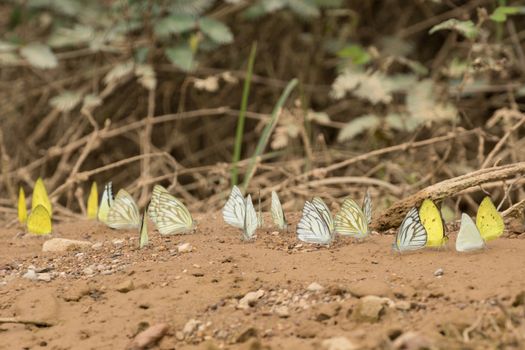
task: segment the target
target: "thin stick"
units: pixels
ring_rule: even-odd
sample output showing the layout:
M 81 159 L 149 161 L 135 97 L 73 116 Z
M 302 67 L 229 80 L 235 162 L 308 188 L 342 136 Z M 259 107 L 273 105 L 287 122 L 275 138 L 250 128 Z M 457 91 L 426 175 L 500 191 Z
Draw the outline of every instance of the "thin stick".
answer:
M 6 318 L 0 318 L 0 324 L 9 323 L 23 324 L 34 325 L 38 327 L 50 327 L 54 325 L 53 323 L 46 321 L 38 320 L 24 319 L 20 319 L 12 317 L 8 317 Z

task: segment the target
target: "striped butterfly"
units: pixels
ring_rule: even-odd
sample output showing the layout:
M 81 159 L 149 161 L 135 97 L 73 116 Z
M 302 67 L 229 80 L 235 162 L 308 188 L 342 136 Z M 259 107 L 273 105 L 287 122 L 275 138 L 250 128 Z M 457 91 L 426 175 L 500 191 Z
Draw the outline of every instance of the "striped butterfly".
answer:
M 372 203 L 370 193 L 368 189 L 367 190 L 363 201 L 362 210 L 364 213 L 367 220 L 367 224 L 369 225 L 371 223 L 372 219 Z
M 195 223 L 189 211 L 186 207 L 180 200 L 173 196 L 163 187 L 159 185 L 155 185 L 153 191 L 150 203 L 148 207 L 148 215 L 155 224 L 160 234 L 165 235 L 191 233 L 195 227 Z
M 402 223 L 395 237 L 395 241 L 393 245 L 393 249 L 400 252 L 407 251 L 422 249 L 426 244 L 427 240 L 427 233 L 421 222 L 417 208 L 412 208 L 407 214 Z
M 100 221 L 107 224 L 109 211 L 112 206 L 114 198 L 113 199 L 112 182 L 107 182 L 104 188 L 104 189 L 100 203 L 97 216 L 99 221 Z
M 359 239 L 366 237 L 369 233 L 368 222 L 368 218 L 363 209 L 357 203 L 357 202 L 350 198 L 346 198 L 343 202 L 341 209 L 335 216 L 335 231 L 342 235 L 352 236 Z M 366 206 L 366 197 L 365 198 L 365 208 Z M 366 210 L 372 209 L 370 208 Z
M 244 223 L 246 202 L 240 190 L 237 186 L 233 186 L 229 197 L 222 211 L 224 220 L 226 223 L 230 225 L 240 229 L 244 229 Z
M 272 219 L 275 225 L 281 230 L 287 230 L 287 226 L 288 226 L 282 206 L 279 198 L 276 192 L 272 190 L 271 197 L 271 213 Z
M 246 241 L 251 240 L 254 236 L 255 232 L 259 225 L 258 220 L 257 214 L 253 205 L 250 194 L 245 198 L 245 216 L 243 220 L 243 234 L 242 239 Z
M 333 227 L 333 221 L 329 210 L 325 203 L 319 198 L 316 196 L 312 202 L 306 201 L 302 212 L 302 216 L 297 226 L 297 235 L 299 240 L 309 243 L 324 244 L 329 244 L 333 239 L 333 230 L 331 226 Z
M 481 249 L 485 247 L 485 243 L 477 227 L 468 214 L 462 213 L 460 229 L 456 239 L 456 251 L 463 252 Z
M 261 206 L 261 199 L 260 192 L 259 190 L 258 203 L 258 207 L 257 220 L 257 224 L 258 228 L 262 228 L 264 224 L 264 220 L 262 215 Z
M 115 229 L 138 229 L 141 223 L 139 210 L 132 196 L 128 192 L 121 188 L 117 194 L 108 212 L 107 221 L 108 226 Z
M 148 231 L 147 222 L 145 216 L 146 216 L 143 212 L 141 219 L 141 223 L 139 231 L 139 249 L 141 249 L 149 243 Z

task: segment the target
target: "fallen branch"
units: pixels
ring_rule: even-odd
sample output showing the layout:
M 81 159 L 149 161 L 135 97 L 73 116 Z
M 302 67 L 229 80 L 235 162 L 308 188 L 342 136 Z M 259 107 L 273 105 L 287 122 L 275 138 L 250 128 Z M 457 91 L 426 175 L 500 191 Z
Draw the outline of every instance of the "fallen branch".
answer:
M 429 198 L 435 200 L 439 200 L 457 195 L 460 191 L 477 186 L 485 183 L 512 178 L 525 173 L 525 162 L 520 162 L 507 165 L 483 169 L 450 179 L 445 180 L 436 184 L 427 187 L 413 195 L 397 202 L 382 213 L 372 225 L 373 229 L 380 231 L 399 226 L 407 211 L 411 208 L 420 204 L 424 199 Z

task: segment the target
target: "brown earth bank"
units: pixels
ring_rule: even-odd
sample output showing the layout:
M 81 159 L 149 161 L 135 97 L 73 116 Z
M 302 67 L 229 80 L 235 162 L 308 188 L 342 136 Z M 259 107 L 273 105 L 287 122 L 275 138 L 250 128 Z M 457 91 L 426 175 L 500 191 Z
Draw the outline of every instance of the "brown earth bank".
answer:
M 487 249 L 479 253 L 461 254 L 454 250 L 455 232 L 446 249 L 422 251 L 400 255 L 391 251 L 392 235 L 373 235 L 362 243 L 340 238 L 332 247 L 316 247 L 296 242 L 294 230 L 279 233 L 268 227 L 259 231 L 256 242 L 241 242 L 239 232 L 223 223 L 220 213 L 197 216 L 198 226 L 196 234 L 161 238 L 150 226 L 150 245 L 142 250 L 137 249 L 138 233 L 134 231 L 114 231 L 97 222 L 64 223 L 56 225 L 52 236 L 90 241 L 86 247 L 60 252 L 42 252 L 42 244 L 51 237 L 30 237 L 20 234 L 21 228 L 0 229 L 0 320 L 28 321 L 29 324 L 0 322 L 0 349 L 107 349 L 144 348 L 149 339 L 139 344 L 148 333 L 137 335 L 152 326 L 161 325 L 147 331 L 160 339 L 153 349 L 326 349 L 337 350 L 360 349 L 462 349 L 525 348 L 525 242 L 524 235 L 502 238 L 490 243 Z

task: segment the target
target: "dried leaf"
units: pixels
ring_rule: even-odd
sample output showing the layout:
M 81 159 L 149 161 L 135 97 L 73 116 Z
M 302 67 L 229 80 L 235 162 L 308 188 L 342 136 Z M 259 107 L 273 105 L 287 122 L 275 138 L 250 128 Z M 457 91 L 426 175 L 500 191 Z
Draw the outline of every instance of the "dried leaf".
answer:
M 139 83 L 147 89 L 150 90 L 154 90 L 156 86 L 157 83 L 156 76 L 155 72 L 152 66 L 148 64 L 140 64 L 135 66 L 135 74 L 138 78 Z
M 461 21 L 456 19 L 449 19 L 432 27 L 429 31 L 429 34 L 433 34 L 437 31 L 444 30 L 454 30 L 461 34 L 469 39 L 474 39 L 479 33 L 477 28 L 473 22 L 469 20 L 465 21 Z
M 435 100 L 434 87 L 434 83 L 429 79 L 425 79 L 418 83 L 414 88 L 409 90 L 406 99 L 407 109 L 413 118 L 425 123 L 447 121 L 454 121 L 457 117 L 457 110 L 452 104 L 443 102 L 443 103 L 438 102 Z
M 327 124 L 331 122 L 330 118 L 328 114 L 323 112 L 318 112 L 311 110 L 310 109 L 307 113 L 306 118 L 307 120 L 316 122 L 320 124 Z
M 202 90 L 210 92 L 215 92 L 218 90 L 219 86 L 219 78 L 216 76 L 209 76 L 209 77 L 202 79 L 194 78 L 194 87 L 198 90 Z
M 133 71 L 134 67 L 134 61 L 128 61 L 126 62 L 120 63 L 116 65 L 108 72 L 104 78 L 104 82 L 106 85 L 115 84 L 117 83 L 125 77 L 131 75 Z
M 31 43 L 21 48 L 20 52 L 21 56 L 25 58 L 29 63 L 31 65 L 36 68 L 45 69 L 56 68 L 58 65 L 58 61 L 56 57 L 50 48 L 46 45 L 38 43 Z
M 72 110 L 79 104 L 82 99 L 82 93 L 78 92 L 66 91 L 50 99 L 49 104 L 55 109 L 64 112 L 68 112 Z
M 355 119 L 347 123 L 340 131 L 337 140 L 339 142 L 343 142 L 351 139 L 357 135 L 366 131 L 373 130 L 377 129 L 380 125 L 381 121 L 377 115 L 371 114 L 366 114 Z

